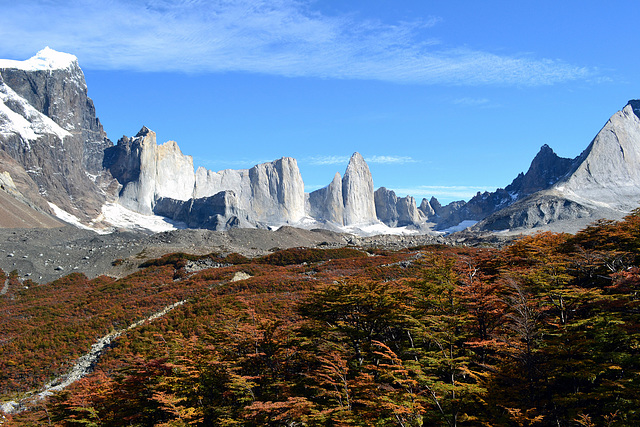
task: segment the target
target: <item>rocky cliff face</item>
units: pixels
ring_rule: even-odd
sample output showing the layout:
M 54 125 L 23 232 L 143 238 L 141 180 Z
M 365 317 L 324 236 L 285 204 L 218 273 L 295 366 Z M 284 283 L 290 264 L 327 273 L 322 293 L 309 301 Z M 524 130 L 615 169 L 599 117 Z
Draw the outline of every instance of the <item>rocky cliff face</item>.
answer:
M 554 223 L 593 220 L 601 218 L 618 218 L 638 207 L 640 200 L 640 120 L 638 116 L 640 101 L 630 101 L 623 110 L 613 115 L 583 153 L 575 159 L 563 159 L 553 155 L 548 147 L 544 147 L 534 161 L 530 170 L 541 171 L 532 175 L 540 177 L 539 186 L 525 176 L 516 178 L 512 184 L 512 188 L 516 188 L 526 195 L 527 189 L 533 193 L 505 209 L 494 213 L 476 225 L 476 229 L 491 230 L 540 227 Z M 539 156 L 545 159 L 537 161 Z
M 344 175 L 342 182 L 342 191 L 344 206 L 344 225 L 366 224 L 377 221 L 374 198 L 374 193 L 373 180 L 369 168 L 361 154 L 356 152 L 352 155 Z
M 377 218 L 390 227 L 401 227 L 413 225 L 418 225 L 423 222 L 427 218 L 423 211 L 418 209 L 414 198 L 410 196 L 399 198 L 396 196 L 395 192 L 384 187 L 381 187 L 375 191 L 375 203 Z
M 117 145 L 106 150 L 104 165 L 122 186 L 119 195 L 119 201 L 122 205 L 139 213 L 163 215 L 196 226 L 218 229 L 224 224 L 278 225 L 300 221 L 305 216 L 305 202 L 304 185 L 295 159 L 285 157 L 269 163 L 259 164 L 248 170 L 229 170 L 215 172 L 200 168 L 195 172 L 192 158 L 183 154 L 173 140 L 158 146 L 155 133 L 144 127 L 134 138 L 122 138 Z M 211 218 L 205 216 L 204 211 L 211 208 Z M 204 220 L 198 225 L 198 218 Z
M 310 193 L 308 200 L 309 207 L 308 208 L 309 215 L 314 218 L 320 220 L 328 221 L 340 226 L 344 226 L 344 208 L 342 190 L 342 181 L 340 173 L 336 172 L 332 181 L 328 186 Z
M 577 159 L 575 168 L 569 175 L 558 182 L 555 188 L 569 198 L 578 201 L 605 204 L 607 207 L 624 211 L 629 211 L 637 207 L 640 201 L 640 119 L 637 114 L 640 101 L 630 101 L 623 109 L 612 116 L 588 147 Z
M 361 154 L 356 152 L 351 157 L 342 180 L 340 180 L 340 176 L 337 172 L 330 185 L 309 194 L 307 211 L 310 216 L 319 221 L 328 221 L 339 226 L 346 226 L 372 224 L 378 221 L 376 210 L 373 182 L 369 168 Z
M 195 178 L 192 157 L 183 155 L 175 141 L 169 141 L 162 145 L 157 146 L 155 133 L 144 126 L 139 133 L 133 138 L 122 137 L 116 146 L 108 148 L 105 152 L 104 165 L 118 181 L 122 186 L 119 195 L 119 202 L 124 206 L 134 211 L 148 215 L 152 214 L 157 200 L 164 197 L 184 201 L 189 200 L 194 192 Z
M 0 148 L 19 163 L 29 174 L 38 187 L 40 194 L 66 211 L 85 219 L 96 217 L 107 196 L 105 190 L 109 182 L 109 176 L 103 176 L 102 163 L 102 154 L 105 148 L 111 145 L 96 116 L 92 101 L 88 97 L 84 76 L 74 56 L 57 52 L 47 48 L 41 51 L 34 57 L 26 61 L 0 61 L 0 111 Z
M 238 208 L 239 204 L 235 193 L 230 190 L 222 191 L 212 196 L 198 198 L 184 201 L 167 198 L 162 198 L 158 200 L 154 208 L 154 214 L 161 215 L 184 223 L 190 228 L 200 228 L 221 231 L 236 227 L 252 228 L 257 225 L 251 221 L 248 213 Z
M 250 210 L 258 221 L 272 224 L 293 223 L 300 221 L 305 215 L 305 203 L 304 184 L 295 159 L 289 157 L 285 157 L 272 162 L 257 165 L 249 170 L 249 183 L 251 191 L 250 204 Z

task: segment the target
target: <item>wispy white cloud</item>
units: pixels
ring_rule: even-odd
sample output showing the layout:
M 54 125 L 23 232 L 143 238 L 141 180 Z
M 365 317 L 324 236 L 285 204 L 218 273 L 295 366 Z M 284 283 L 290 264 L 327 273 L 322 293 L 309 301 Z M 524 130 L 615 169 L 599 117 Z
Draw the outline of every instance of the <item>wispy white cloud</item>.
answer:
M 307 0 L 22 0 L 3 5 L 0 17 L 0 38 L 11 41 L 0 48 L 1 55 L 12 55 L 16 59 L 25 59 L 46 45 L 78 55 L 82 66 L 99 69 L 124 69 L 150 71 L 214 72 L 240 71 L 289 76 L 311 76 L 324 78 L 365 79 L 426 84 L 489 85 L 543 85 L 591 77 L 597 74 L 594 70 L 554 60 L 536 58 L 529 55 L 502 55 L 465 48 L 454 49 L 442 47 L 425 33 L 440 21 L 437 17 L 413 22 L 399 22 L 393 25 L 357 19 L 357 15 L 327 16 L 313 8 L 314 2 Z
M 429 198 L 433 196 L 446 201 L 455 200 L 468 200 L 477 194 L 477 192 L 494 191 L 499 187 L 495 186 L 435 186 L 423 185 L 406 188 L 391 188 L 399 196 L 411 195 L 420 201 L 421 198 Z
M 315 157 L 311 157 L 306 160 L 309 164 L 318 166 L 333 165 L 346 165 L 349 160 L 349 156 L 316 156 Z
M 487 106 L 490 102 L 490 100 L 486 98 L 480 98 L 462 97 L 464 98 L 453 99 L 452 104 L 458 105 L 475 107 L 476 106 Z
M 372 155 L 374 156 L 365 157 L 365 161 L 370 164 L 394 164 L 396 165 L 410 163 L 416 163 L 416 160 L 408 156 L 378 155 Z M 350 157 L 348 156 L 314 156 L 305 160 L 310 164 L 318 166 L 333 165 L 342 165 L 346 166 L 348 164 Z
M 240 158 L 242 159 L 211 159 L 199 157 L 194 157 L 194 162 L 196 167 L 201 166 L 211 170 L 217 171 L 225 169 L 249 169 L 256 165 L 273 161 L 274 159 Z
M 388 156 L 384 155 L 380 156 L 379 155 L 375 155 L 364 159 L 369 163 L 384 164 L 398 164 L 415 163 L 418 161 L 408 156 Z

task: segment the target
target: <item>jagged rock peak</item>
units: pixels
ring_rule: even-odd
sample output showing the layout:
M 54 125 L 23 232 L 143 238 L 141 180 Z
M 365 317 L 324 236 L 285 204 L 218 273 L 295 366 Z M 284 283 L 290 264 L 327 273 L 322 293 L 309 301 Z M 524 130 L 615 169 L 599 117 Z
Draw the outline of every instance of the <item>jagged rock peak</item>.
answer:
M 59 69 L 66 69 L 74 66 L 78 66 L 78 61 L 76 56 L 67 53 L 59 52 L 46 46 L 45 48 L 36 53 L 36 55 L 24 61 L 4 59 L 0 60 L 0 68 L 10 68 L 19 69 L 27 71 L 52 70 Z
M 355 152 L 351 157 L 342 181 L 342 193 L 344 204 L 344 225 L 360 224 L 377 222 L 376 212 L 374 198 L 374 193 L 373 180 L 368 166 L 360 153 Z
M 429 204 L 434 211 L 434 214 L 439 215 L 439 213 L 442 208 L 442 206 L 435 196 L 432 196 L 430 200 L 429 199 Z
M 519 174 L 517 178 L 508 186 L 504 189 L 509 193 L 518 198 L 522 198 L 535 192 L 549 188 L 570 171 L 574 163 L 574 159 L 564 158 L 559 156 L 546 144 L 544 144 L 532 161 L 526 174 Z
M 634 113 L 640 118 L 640 100 L 638 99 L 633 99 L 635 100 L 630 100 L 627 105 L 631 106 L 631 109 L 632 107 Z
M 601 206 L 605 206 L 628 213 L 637 206 L 640 199 L 640 170 L 638 166 L 640 162 L 640 118 L 635 109 L 640 106 L 640 101 L 630 101 L 622 110 L 612 115 L 608 121 L 589 146 L 577 160 L 577 165 L 570 175 L 557 184 L 556 188 L 571 197 L 589 201 L 595 201 Z
M 340 173 L 336 172 L 332 181 L 329 185 L 318 190 L 314 191 L 309 194 L 309 213 L 311 217 L 321 220 L 332 222 L 340 226 L 344 225 L 344 210 L 342 190 L 342 179 Z
M 136 138 L 140 137 L 144 137 L 148 135 L 150 133 L 155 133 L 145 126 L 143 126 L 140 131 L 136 134 Z
M 426 217 L 430 217 L 436 214 L 433 208 L 429 202 L 426 198 L 423 198 L 419 207 L 418 208 Z

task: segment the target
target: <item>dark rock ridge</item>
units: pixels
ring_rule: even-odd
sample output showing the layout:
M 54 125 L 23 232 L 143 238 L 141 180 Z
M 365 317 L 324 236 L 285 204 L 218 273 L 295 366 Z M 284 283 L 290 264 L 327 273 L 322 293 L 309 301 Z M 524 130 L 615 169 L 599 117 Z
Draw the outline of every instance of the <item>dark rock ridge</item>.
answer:
M 493 192 L 479 192 L 468 202 L 461 201 L 453 202 L 443 208 L 435 198 L 428 204 L 433 207 L 433 214 L 429 216 L 437 225 L 438 230 L 456 225 L 465 220 L 481 221 L 491 215 L 504 209 L 536 192 L 550 188 L 571 170 L 576 159 L 562 158 L 556 155 L 550 147 L 545 143 L 535 157 L 526 173 L 521 173 L 504 189 L 500 188 Z
M 48 201 L 79 217 L 87 219 L 97 217 L 107 196 L 105 190 L 111 180 L 102 167 L 103 150 L 111 145 L 96 115 L 93 103 L 87 95 L 87 88 L 84 76 L 74 56 L 57 52 L 46 48 L 28 61 L 0 61 L 0 87 L 1 107 L 4 114 L 0 114 L 0 150 L 15 160 L 29 175 L 38 188 L 38 192 Z
M 540 227 L 555 224 L 555 229 L 564 222 L 566 231 L 576 231 L 571 223 L 580 224 L 602 218 L 618 219 L 640 205 L 640 119 L 638 115 L 640 101 L 632 100 L 620 111 L 613 115 L 582 154 L 572 160 L 550 157 L 547 162 L 556 168 L 546 167 L 543 162 L 536 166 L 536 170 L 543 170 L 538 175 L 539 182 L 525 180 L 526 176 L 521 180 L 516 179 L 513 184 L 521 184 L 517 188 L 526 196 L 507 208 L 489 216 L 475 226 L 475 230 L 495 230 Z M 540 189 L 527 196 L 526 189 Z
M 414 198 L 410 196 L 399 198 L 396 196 L 395 192 L 384 187 L 381 187 L 375 191 L 375 202 L 376 212 L 378 219 L 390 227 L 394 227 L 413 226 L 418 225 L 425 221 L 427 216 L 423 210 L 417 208 L 416 203 Z

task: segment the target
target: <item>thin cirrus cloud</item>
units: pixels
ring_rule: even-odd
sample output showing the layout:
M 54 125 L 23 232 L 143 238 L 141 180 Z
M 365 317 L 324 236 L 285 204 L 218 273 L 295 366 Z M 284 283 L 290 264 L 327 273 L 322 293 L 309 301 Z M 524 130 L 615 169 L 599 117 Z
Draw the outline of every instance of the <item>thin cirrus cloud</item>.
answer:
M 476 98 L 465 97 L 461 98 L 455 99 L 450 102 L 455 105 L 459 105 L 472 107 L 481 106 L 487 106 L 490 104 L 490 100 L 486 98 Z
M 409 163 L 416 163 L 416 160 L 408 156 L 373 155 L 369 157 L 365 157 L 365 162 L 372 164 L 392 164 L 397 165 Z M 333 165 L 344 165 L 348 164 L 350 157 L 348 156 L 315 156 L 307 159 L 306 160 L 309 164 L 318 166 Z
M 595 77 L 598 71 L 556 60 L 542 59 L 526 55 L 502 55 L 466 48 L 444 48 L 424 33 L 441 22 L 436 18 L 391 25 L 369 20 L 359 20 L 356 15 L 328 16 L 313 8 L 314 2 L 306 0 L 22 0 L 4 6 L 0 15 L 0 37 L 13 43 L 2 48 L 2 53 L 26 58 L 46 45 L 78 55 L 82 66 L 97 69 L 123 69 L 143 71 L 217 72 L 239 71 L 288 76 L 377 80 L 402 83 L 471 85 L 544 85 Z
M 398 196 L 410 195 L 418 198 L 428 198 L 434 196 L 434 197 L 449 200 L 468 200 L 474 196 L 479 192 L 491 191 L 495 191 L 497 187 L 483 186 L 438 186 L 434 185 L 430 186 L 424 185 L 408 188 L 392 188 Z

